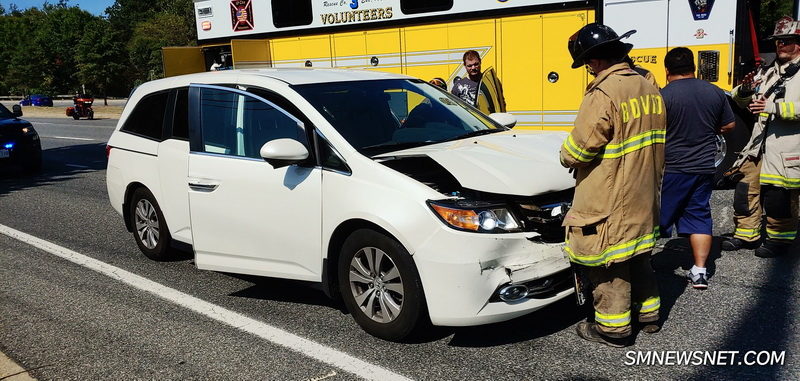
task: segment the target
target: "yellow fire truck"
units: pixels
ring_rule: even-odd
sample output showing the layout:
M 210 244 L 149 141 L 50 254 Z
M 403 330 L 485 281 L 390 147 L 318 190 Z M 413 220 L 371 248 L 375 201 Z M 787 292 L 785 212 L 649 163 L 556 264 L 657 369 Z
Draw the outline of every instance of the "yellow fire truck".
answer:
M 745 0 L 592 0 L 577 1 L 525 0 L 194 0 L 199 47 L 164 48 L 163 53 L 165 75 L 169 76 L 215 69 L 269 67 L 315 67 L 356 68 L 400 73 L 428 80 L 438 77 L 445 79 L 450 87 L 455 78 L 467 75 L 461 57 L 466 50 L 476 50 L 481 55 L 484 69 L 492 68 L 484 77 L 484 86 L 491 92 L 499 78 L 502 84 L 507 111 L 515 115 L 518 129 L 567 130 L 571 128 L 586 85 L 591 80 L 583 69 L 570 69 L 571 59 L 566 47 L 569 36 L 588 23 L 599 21 L 611 26 L 620 34 L 633 29 L 638 30 L 628 41 L 635 45 L 630 55 L 637 64 L 653 72 L 661 86 L 666 85 L 662 59 L 670 47 L 687 46 L 698 56 L 698 76 L 726 90 L 731 89 L 744 71 L 753 66 L 753 29 L 751 3 Z M 484 100 L 493 111 L 500 111 L 503 106 L 495 93 Z

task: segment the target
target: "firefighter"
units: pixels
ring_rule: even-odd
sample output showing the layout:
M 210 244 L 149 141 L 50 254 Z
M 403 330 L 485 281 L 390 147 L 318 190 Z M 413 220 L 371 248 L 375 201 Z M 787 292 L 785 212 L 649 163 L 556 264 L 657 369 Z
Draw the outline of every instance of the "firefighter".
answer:
M 733 99 L 741 106 L 746 106 L 757 118 L 751 137 L 734 167 L 738 167 L 745 177 L 737 184 L 734 199 L 734 205 L 736 229 L 733 238 L 722 243 L 722 249 L 729 250 L 757 247 L 761 236 L 762 209 L 759 197 L 763 203 L 763 210 L 767 217 L 767 238 L 761 246 L 755 249 L 755 255 L 764 258 L 776 257 L 788 253 L 797 234 L 798 214 L 798 195 L 800 191 L 800 75 L 796 75 L 800 68 L 800 23 L 787 16 L 777 21 L 774 33 L 769 39 L 776 41 L 776 60 L 769 68 L 755 76 L 749 74 L 743 83 L 732 91 Z
M 574 61 L 572 67 L 586 66 L 595 79 L 588 85 L 572 131 L 562 146 L 560 154 L 562 165 L 575 169 L 577 183 L 572 208 L 567 214 L 564 222 L 567 232 L 565 251 L 573 264 L 582 268 L 593 286 L 595 322 L 580 322 L 577 327 L 578 335 L 587 340 L 617 347 L 629 345 L 633 330 L 632 321 L 637 321 L 642 330 L 652 334 L 660 329 L 658 288 L 650 262 L 650 255 L 658 237 L 660 184 L 664 166 L 664 145 L 666 130 L 666 111 L 658 89 L 622 61 L 633 45 L 619 41 L 635 31 L 629 32 L 620 37 L 610 27 L 592 22 L 570 37 L 568 47 Z
M 660 87 L 653 74 L 648 70 L 642 67 L 643 66 L 636 65 L 634 61 L 630 56 L 626 55 L 624 60 L 630 67 L 632 69 L 641 75 L 656 87 L 660 89 Z

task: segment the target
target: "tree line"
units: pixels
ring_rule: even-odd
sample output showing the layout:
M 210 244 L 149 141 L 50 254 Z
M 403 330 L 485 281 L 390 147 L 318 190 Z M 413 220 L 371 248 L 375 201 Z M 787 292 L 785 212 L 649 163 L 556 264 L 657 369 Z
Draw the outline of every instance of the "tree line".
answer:
M 22 10 L 12 3 L 7 8 L 0 4 L 0 94 L 23 95 L 38 93 L 45 94 L 69 94 L 84 91 L 100 96 L 127 96 L 134 87 L 143 82 L 163 77 L 161 48 L 165 46 L 187 46 L 196 44 L 193 0 L 117 0 L 99 17 L 70 4 L 68 0 L 59 0 L 55 2 L 44 2 L 42 6 Z

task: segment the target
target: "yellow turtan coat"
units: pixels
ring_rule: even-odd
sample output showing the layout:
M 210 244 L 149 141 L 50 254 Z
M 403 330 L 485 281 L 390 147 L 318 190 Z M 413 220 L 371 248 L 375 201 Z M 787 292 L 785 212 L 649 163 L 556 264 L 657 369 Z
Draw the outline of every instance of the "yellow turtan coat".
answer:
M 588 266 L 606 266 L 652 250 L 658 235 L 658 218 L 660 203 L 660 188 L 664 165 L 664 145 L 666 130 L 666 110 L 658 89 L 622 62 L 604 71 L 588 86 L 571 134 L 561 147 L 561 163 L 567 167 L 576 168 L 577 184 L 572 208 L 567 214 L 563 225 L 567 228 L 567 244 L 565 248 L 572 262 Z

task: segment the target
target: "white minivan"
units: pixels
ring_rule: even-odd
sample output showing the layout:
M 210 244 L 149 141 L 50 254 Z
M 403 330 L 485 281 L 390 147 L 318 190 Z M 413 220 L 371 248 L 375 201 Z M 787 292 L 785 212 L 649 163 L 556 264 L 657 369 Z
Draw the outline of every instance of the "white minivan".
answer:
M 108 143 L 107 187 L 111 204 L 122 216 L 143 254 L 155 260 L 168 259 L 174 245 L 191 246 L 199 269 L 319 282 L 330 297 L 341 298 L 357 323 L 371 334 L 389 340 L 400 340 L 425 323 L 447 326 L 467 326 L 503 321 L 532 312 L 574 293 L 572 273 L 562 250 L 565 230 L 560 226 L 571 201 L 575 180 L 559 163 L 558 150 L 566 134 L 510 130 L 514 118 L 507 114 L 485 115 L 438 88 L 411 77 L 380 72 L 321 69 L 268 69 L 209 72 L 147 82 L 134 90 Z

